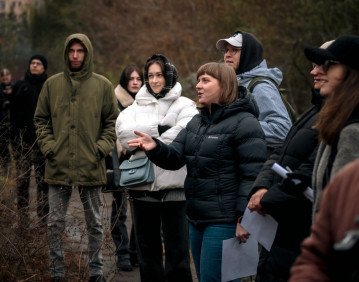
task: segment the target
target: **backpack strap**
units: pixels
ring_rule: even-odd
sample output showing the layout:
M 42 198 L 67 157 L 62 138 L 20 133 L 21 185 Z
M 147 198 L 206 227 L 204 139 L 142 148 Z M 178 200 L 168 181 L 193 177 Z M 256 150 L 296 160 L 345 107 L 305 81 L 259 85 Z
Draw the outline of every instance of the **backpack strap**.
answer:
M 113 168 L 114 176 L 114 181 L 116 186 L 120 186 L 120 175 L 121 173 L 119 167 L 119 159 L 117 151 L 116 145 L 115 145 L 112 151 L 111 157 L 112 157 Z
M 252 94 L 254 89 L 259 83 L 268 83 L 268 81 L 273 83 L 276 87 L 278 90 L 278 84 L 271 78 L 263 76 L 258 76 L 254 78 L 253 78 L 248 85 L 247 88 Z M 280 92 L 279 89 L 278 92 Z
M 279 87 L 275 80 L 269 77 L 261 76 L 256 76 L 258 77 L 254 77 L 250 82 L 247 87 L 247 88 L 252 94 L 256 85 L 258 85 L 260 83 L 265 83 L 272 82 L 276 87 L 279 94 L 284 105 L 293 124 L 294 124 L 297 119 L 297 114 L 293 107 L 286 98 L 283 94 L 282 91 Z

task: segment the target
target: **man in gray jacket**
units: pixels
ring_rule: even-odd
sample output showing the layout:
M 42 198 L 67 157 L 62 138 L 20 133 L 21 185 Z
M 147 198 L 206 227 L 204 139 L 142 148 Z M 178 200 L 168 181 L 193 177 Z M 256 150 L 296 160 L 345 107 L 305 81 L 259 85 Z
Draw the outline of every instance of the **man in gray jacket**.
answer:
M 292 124 L 290 117 L 278 91 L 277 87 L 281 82 L 283 77 L 281 71 L 277 68 L 268 68 L 266 60 L 262 57 L 263 49 L 262 45 L 255 36 L 250 33 L 244 32 L 236 32 L 231 37 L 224 39 L 217 40 L 216 46 L 218 50 L 222 51 L 224 62 L 228 65 L 234 68 L 237 76 L 238 85 L 244 86 L 250 89 L 258 106 L 259 111 L 259 115 L 258 119 L 265 134 L 269 154 L 277 147 L 281 146 Z M 252 80 L 258 77 L 262 78 L 261 83 L 257 82 L 253 87 L 249 86 Z
M 113 86 L 106 78 L 93 72 L 93 52 L 92 45 L 88 37 L 83 34 L 72 34 L 66 40 L 64 50 L 65 70 L 49 78 L 45 83 L 40 94 L 34 118 L 37 131 L 38 143 L 46 159 L 45 180 L 49 185 L 49 202 L 50 210 L 48 220 L 48 233 L 50 252 L 50 270 L 53 281 L 60 281 L 64 279 L 65 273 L 64 252 L 62 244 L 62 236 L 65 230 L 65 217 L 72 191 L 77 187 L 83 205 L 88 233 L 89 276 L 91 281 L 105 281 L 102 270 L 103 266 L 101 249 L 103 238 L 103 231 L 100 210 L 101 202 L 100 198 L 101 186 L 106 184 L 106 174 L 104 157 L 112 150 L 115 138 L 114 126 L 118 111 L 115 101 Z

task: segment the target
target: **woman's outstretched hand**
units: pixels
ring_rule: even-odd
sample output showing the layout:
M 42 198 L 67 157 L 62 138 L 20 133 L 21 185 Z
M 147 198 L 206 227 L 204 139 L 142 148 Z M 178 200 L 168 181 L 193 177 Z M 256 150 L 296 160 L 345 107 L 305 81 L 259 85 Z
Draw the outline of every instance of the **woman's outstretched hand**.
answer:
M 151 136 L 145 133 L 137 131 L 134 131 L 134 133 L 140 138 L 137 138 L 130 140 L 127 142 L 130 148 L 131 147 L 138 148 L 144 151 L 149 151 L 153 149 L 157 146 L 156 142 L 153 140 Z

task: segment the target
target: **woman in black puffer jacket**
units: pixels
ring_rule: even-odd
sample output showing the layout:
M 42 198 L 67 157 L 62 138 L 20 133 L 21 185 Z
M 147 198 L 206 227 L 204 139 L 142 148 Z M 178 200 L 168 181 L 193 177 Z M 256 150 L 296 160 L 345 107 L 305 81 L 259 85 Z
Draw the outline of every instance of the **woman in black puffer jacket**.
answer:
M 222 241 L 236 236 L 240 239 L 239 231 L 240 225 L 236 223 L 245 210 L 250 189 L 265 160 L 266 154 L 266 144 L 264 140 L 264 134 L 257 119 L 258 111 L 251 97 L 246 94 L 245 89 L 237 96 L 237 83 L 235 74 L 232 68 L 220 63 L 208 63 L 199 68 L 197 75 L 198 82 L 196 88 L 198 95 L 199 103 L 203 106 L 200 110 L 200 114 L 195 116 L 179 134 L 170 145 L 166 145 L 158 140 L 140 132 L 136 132 L 139 138 L 129 141 L 129 145 L 146 151 L 150 159 L 157 165 L 166 169 L 175 170 L 187 165 L 187 174 L 184 186 L 187 204 L 187 216 L 190 223 L 190 232 L 191 248 L 199 281 L 221 281 Z

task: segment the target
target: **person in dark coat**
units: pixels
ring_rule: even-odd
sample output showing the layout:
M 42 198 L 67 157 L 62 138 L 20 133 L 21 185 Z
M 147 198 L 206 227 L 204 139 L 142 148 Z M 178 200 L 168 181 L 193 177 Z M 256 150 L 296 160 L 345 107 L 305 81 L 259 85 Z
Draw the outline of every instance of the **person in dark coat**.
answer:
M 278 227 L 275 240 L 269 253 L 262 247 L 257 272 L 256 281 L 287 281 L 289 277 L 289 270 L 295 259 L 299 255 L 301 242 L 310 232 L 312 208 L 312 203 L 303 194 L 303 189 L 296 188 L 290 180 L 285 181 L 271 169 L 272 164 L 277 163 L 284 167 L 288 167 L 293 171 L 295 176 L 305 176 L 308 181 L 303 181 L 302 185 L 310 185 L 310 181 L 314 165 L 314 162 L 319 144 L 318 137 L 318 132 L 313 127 L 323 102 L 323 97 L 320 95 L 319 90 L 323 82 L 323 77 L 326 71 L 320 66 L 314 66 L 310 73 L 314 79 L 314 88 L 312 92 L 312 107 L 302 114 L 298 120 L 294 123 L 287 136 L 282 147 L 274 151 L 272 155 L 268 158 L 255 182 L 252 190 L 248 208 L 252 211 L 269 214 L 275 218 L 278 223 Z M 322 44 L 322 48 L 326 48 L 332 41 Z
M 11 159 L 9 147 L 10 143 L 10 114 L 9 112 L 13 86 L 12 77 L 10 70 L 5 68 L 0 71 L 0 141 L 1 145 L 0 154 L 0 168 L 5 170 L 8 168 Z
M 37 213 L 40 220 L 45 223 L 49 211 L 48 204 L 48 186 L 44 181 L 45 160 L 37 145 L 36 132 L 33 120 L 34 115 L 37 104 L 38 97 L 43 85 L 47 78 L 47 60 L 43 55 L 35 54 L 30 58 L 27 71 L 26 70 L 24 79 L 16 83 L 13 90 L 13 96 L 10 107 L 11 131 L 12 146 L 14 151 L 14 156 L 16 161 L 17 173 L 16 184 L 17 182 L 17 204 L 20 216 L 24 223 L 28 223 L 29 209 L 29 190 L 31 170 L 32 165 L 34 165 L 35 171 L 35 175 L 37 186 Z
M 152 162 L 163 168 L 174 170 L 187 165 L 187 174 L 184 187 L 187 205 L 186 212 L 190 227 L 190 234 L 191 248 L 197 275 L 199 281 L 221 281 L 222 241 L 236 236 L 240 240 L 244 239 L 237 234 L 240 227 L 238 221 L 244 212 L 251 187 L 265 160 L 267 152 L 264 134 L 257 119 L 258 113 L 245 89 L 238 95 L 237 82 L 234 69 L 222 63 L 209 63 L 200 67 L 197 73 L 197 83 L 196 87 L 199 103 L 202 107 L 199 112 L 177 136 L 171 144 L 167 145 L 145 133 L 135 132 L 139 137 L 128 142 L 131 147 L 138 147 L 146 152 Z

